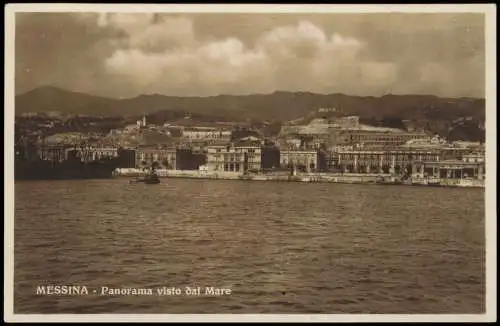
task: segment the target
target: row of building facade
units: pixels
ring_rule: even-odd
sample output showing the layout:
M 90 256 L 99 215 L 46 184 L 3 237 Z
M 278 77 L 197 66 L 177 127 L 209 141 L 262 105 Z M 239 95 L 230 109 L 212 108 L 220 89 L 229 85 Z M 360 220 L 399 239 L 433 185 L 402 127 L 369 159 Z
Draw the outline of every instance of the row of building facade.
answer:
M 228 142 L 197 148 L 183 146 L 174 148 L 160 148 L 148 146 L 127 149 L 111 147 L 89 147 L 71 148 L 51 147 L 39 150 L 38 155 L 44 160 L 65 160 L 69 159 L 90 160 L 113 158 L 117 160 L 120 168 L 143 168 L 155 165 L 158 169 L 181 170 L 197 170 L 202 169 L 219 172 L 258 173 L 280 169 L 293 170 L 309 173 L 324 172 L 403 175 L 410 173 L 425 176 L 440 176 L 451 173 L 455 176 L 480 178 L 484 177 L 485 168 L 484 153 L 461 148 L 404 148 L 384 150 L 356 149 L 339 147 L 329 151 L 320 149 L 316 150 L 305 148 L 280 150 L 277 146 L 266 146 L 254 141 L 242 141 L 238 142 Z

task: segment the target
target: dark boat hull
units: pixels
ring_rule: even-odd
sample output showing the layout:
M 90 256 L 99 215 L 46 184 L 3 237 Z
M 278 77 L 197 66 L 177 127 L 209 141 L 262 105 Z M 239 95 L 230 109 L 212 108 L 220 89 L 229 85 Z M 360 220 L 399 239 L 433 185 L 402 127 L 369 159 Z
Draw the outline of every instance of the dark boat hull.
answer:
M 158 176 L 156 175 L 148 175 L 142 178 L 137 178 L 133 180 L 130 180 L 130 183 L 136 183 L 155 184 L 160 184 L 161 182 Z
M 160 182 L 160 180 L 145 180 L 144 183 L 147 184 L 159 184 Z

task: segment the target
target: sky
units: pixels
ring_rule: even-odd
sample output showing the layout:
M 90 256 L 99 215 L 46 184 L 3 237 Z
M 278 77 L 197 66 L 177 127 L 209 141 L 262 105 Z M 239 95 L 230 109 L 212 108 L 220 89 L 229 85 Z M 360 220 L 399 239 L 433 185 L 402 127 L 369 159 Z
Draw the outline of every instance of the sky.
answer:
M 16 13 L 15 50 L 15 88 L 17 94 L 42 86 L 55 86 L 74 91 L 109 97 L 124 98 L 153 93 L 175 96 L 209 96 L 223 94 L 265 94 L 277 91 L 299 91 L 329 94 L 336 93 L 363 96 L 381 96 L 387 94 L 427 94 L 445 97 L 484 97 L 485 85 L 485 65 L 484 16 L 480 14 L 425 14 L 407 13 L 291 14 L 191 13 L 185 14 L 117 13 Z

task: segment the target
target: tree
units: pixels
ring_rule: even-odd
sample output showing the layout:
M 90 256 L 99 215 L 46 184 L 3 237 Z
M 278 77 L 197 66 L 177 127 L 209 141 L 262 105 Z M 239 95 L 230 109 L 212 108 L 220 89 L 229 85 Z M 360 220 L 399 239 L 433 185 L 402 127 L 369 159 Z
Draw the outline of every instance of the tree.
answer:
M 151 166 L 152 169 L 155 170 L 159 168 L 160 167 L 160 163 L 158 161 L 154 161 Z

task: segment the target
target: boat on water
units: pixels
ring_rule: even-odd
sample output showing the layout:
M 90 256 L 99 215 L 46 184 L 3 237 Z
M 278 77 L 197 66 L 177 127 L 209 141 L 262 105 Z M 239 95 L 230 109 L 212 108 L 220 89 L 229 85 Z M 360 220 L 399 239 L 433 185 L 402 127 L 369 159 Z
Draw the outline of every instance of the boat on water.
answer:
M 161 183 L 160 179 L 155 169 L 151 169 L 145 173 L 144 177 L 135 179 L 130 181 L 130 183 L 138 183 L 153 184 L 157 184 Z

